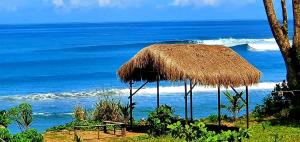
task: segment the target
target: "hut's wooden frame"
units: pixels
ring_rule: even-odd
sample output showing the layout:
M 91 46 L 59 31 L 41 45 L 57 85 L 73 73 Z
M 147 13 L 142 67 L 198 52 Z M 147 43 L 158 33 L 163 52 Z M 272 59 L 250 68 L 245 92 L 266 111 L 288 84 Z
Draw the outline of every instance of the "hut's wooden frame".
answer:
M 193 90 L 197 83 L 194 83 L 194 85 L 190 79 L 190 87 L 188 91 L 187 83 L 185 80 L 184 84 L 184 88 L 185 112 L 185 119 L 187 123 L 189 121 L 188 116 L 188 95 L 190 98 L 190 120 L 193 121 L 193 103 L 192 99 L 193 95 Z M 147 84 L 150 83 L 147 81 L 143 84 L 133 93 L 133 81 L 130 81 L 129 84 L 130 94 L 128 98 L 129 98 L 130 106 L 130 126 L 132 129 L 133 123 L 133 107 L 134 109 L 133 102 L 133 96 L 141 89 Z M 249 93 L 248 86 L 245 87 L 246 96 L 246 100 L 244 100 L 244 101 L 246 105 L 246 127 L 249 128 L 249 101 L 248 103 Z M 220 86 L 217 87 L 218 101 L 218 124 L 221 128 L 221 91 Z M 157 86 L 157 109 L 160 105 L 159 88 L 160 81 L 158 78 L 156 88 Z M 237 93 L 237 91 L 233 88 L 235 87 L 231 87 L 234 92 Z
M 249 128 L 249 112 L 248 101 L 249 93 L 248 86 L 258 83 L 261 76 L 261 72 L 232 50 L 226 46 L 190 44 L 155 44 L 143 49 L 119 69 L 118 74 L 120 78 L 123 82 L 129 83 L 130 95 L 129 93 L 130 109 L 130 122 L 131 128 L 133 121 L 133 96 L 149 82 L 156 82 L 157 90 L 157 108 L 160 104 L 159 94 L 160 95 L 159 87 L 161 80 L 173 81 L 179 81 L 184 82 L 185 117 L 186 121 L 188 121 L 188 95 L 190 98 L 190 119 L 193 120 L 193 90 L 196 85 L 213 86 L 217 87 L 218 97 L 218 125 L 221 126 L 221 92 L 220 87 L 232 88 L 234 92 L 238 92 L 233 87 L 246 86 L 246 100 L 244 101 L 246 105 L 246 114 L 247 128 Z M 133 91 L 133 81 L 146 81 L 134 93 Z M 187 83 L 187 82 L 189 82 L 189 88 Z

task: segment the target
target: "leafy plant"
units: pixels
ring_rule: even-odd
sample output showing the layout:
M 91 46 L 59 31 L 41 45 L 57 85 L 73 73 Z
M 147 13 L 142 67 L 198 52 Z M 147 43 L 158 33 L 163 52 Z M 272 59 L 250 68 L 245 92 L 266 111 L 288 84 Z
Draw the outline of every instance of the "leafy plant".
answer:
M 154 111 L 149 113 L 148 117 L 147 121 L 148 120 L 150 131 L 151 134 L 156 135 L 160 135 L 165 133 L 168 125 L 172 124 L 172 123 L 174 119 L 174 111 L 170 106 L 166 105 L 163 105 L 159 107 Z
M 130 111 L 129 113 L 130 107 L 130 105 L 128 104 L 126 105 L 120 105 L 120 108 L 124 119 L 124 123 L 127 124 L 129 119 Z
M 168 127 L 170 130 L 172 137 L 177 138 L 182 138 L 186 140 L 187 141 L 199 141 L 216 142 L 223 141 L 230 142 L 241 141 L 243 137 L 244 138 L 249 138 L 251 135 L 250 131 L 246 129 L 240 129 L 239 132 L 233 131 L 222 131 L 222 133 L 216 134 L 215 132 L 209 131 L 207 129 L 204 123 L 197 121 L 188 125 L 182 125 L 180 121 L 177 121 L 179 122 L 169 125 Z
M 32 112 L 32 108 L 30 104 L 26 103 L 23 103 L 19 105 L 19 106 L 11 108 L 9 111 L 9 114 L 12 120 L 14 120 L 17 124 L 20 130 L 23 131 L 27 130 L 31 124 L 33 119 Z
M 184 138 L 185 137 L 184 128 L 183 129 L 182 125 L 180 121 L 176 121 L 178 122 L 171 124 L 166 127 L 169 129 L 170 129 L 171 135 L 174 137 L 180 138 Z
M 93 113 L 93 116 L 94 120 L 101 121 L 121 121 L 123 120 L 123 116 L 122 111 L 120 106 L 121 106 L 120 100 L 117 100 L 108 96 L 104 96 L 96 105 L 95 109 Z
M 6 128 L 8 127 L 8 126 L 11 122 L 11 121 L 7 112 L 5 111 L 7 110 L 4 110 L 0 111 L 0 128 L 2 126 Z
M 0 142 L 5 142 L 9 141 L 10 137 L 11 139 L 11 135 L 8 130 L 9 129 L 4 128 L 0 128 Z
M 74 126 L 93 126 L 102 124 L 101 122 L 92 120 L 87 120 L 85 121 L 74 121 L 67 123 L 63 125 L 56 126 L 48 128 L 46 131 L 54 131 L 69 130 L 73 130 Z M 91 130 L 95 128 L 91 127 L 90 128 L 86 128 L 83 130 Z
M 43 138 L 42 134 L 38 133 L 35 129 L 27 129 L 27 130 L 21 133 L 19 133 L 13 136 L 9 141 L 10 142 L 43 142 Z
M 224 92 L 224 94 L 229 102 L 229 105 L 225 106 L 227 105 L 222 105 L 222 108 L 226 108 L 233 116 L 234 121 L 236 120 L 237 116 L 237 115 L 245 106 L 245 104 L 241 98 L 242 97 L 244 93 L 243 92 L 237 93 L 234 94 L 236 95 L 231 94 L 229 91 L 225 91 L 227 92 Z
M 74 109 L 74 117 L 76 121 L 80 121 L 87 120 L 88 116 L 87 117 L 87 112 L 82 106 L 78 105 L 76 105 Z
M 270 95 L 265 98 L 262 105 L 257 105 L 254 110 L 252 115 L 256 118 L 261 119 L 265 117 L 273 116 L 278 118 L 282 118 L 284 119 L 289 118 L 299 120 L 300 118 L 298 114 L 299 114 L 300 106 L 300 98 L 298 94 L 293 94 L 296 93 L 289 89 L 288 85 L 284 80 L 282 83 L 276 84 L 276 85 Z

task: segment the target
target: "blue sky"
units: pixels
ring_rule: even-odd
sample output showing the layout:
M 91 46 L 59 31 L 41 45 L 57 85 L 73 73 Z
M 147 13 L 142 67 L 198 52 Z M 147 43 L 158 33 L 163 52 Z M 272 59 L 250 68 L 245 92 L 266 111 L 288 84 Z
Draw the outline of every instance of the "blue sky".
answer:
M 257 20 L 266 19 L 265 13 L 262 0 L 0 0 L 0 24 L 36 23 L 51 23 L 74 22 L 116 22 L 139 21 L 183 21 L 218 20 Z M 279 9 L 278 3 L 275 8 Z M 287 8 L 291 9 L 289 3 Z

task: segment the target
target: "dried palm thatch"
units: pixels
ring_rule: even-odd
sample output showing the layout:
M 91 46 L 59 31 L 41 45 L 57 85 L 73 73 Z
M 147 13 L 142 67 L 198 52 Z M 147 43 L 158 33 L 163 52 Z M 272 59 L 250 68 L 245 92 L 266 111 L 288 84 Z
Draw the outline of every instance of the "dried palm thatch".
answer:
M 119 69 L 118 74 L 120 78 L 123 82 L 129 82 L 130 80 L 137 81 L 147 81 L 152 82 L 157 80 L 157 76 L 159 74 L 160 80 L 177 81 L 182 81 L 191 80 L 202 85 L 213 86 L 221 85 L 227 87 L 232 86 L 236 87 L 241 86 L 251 85 L 259 82 L 261 75 L 260 71 L 250 64 L 235 52 L 229 48 L 224 46 L 193 44 L 155 44 L 145 48 L 139 52 L 130 60 Z

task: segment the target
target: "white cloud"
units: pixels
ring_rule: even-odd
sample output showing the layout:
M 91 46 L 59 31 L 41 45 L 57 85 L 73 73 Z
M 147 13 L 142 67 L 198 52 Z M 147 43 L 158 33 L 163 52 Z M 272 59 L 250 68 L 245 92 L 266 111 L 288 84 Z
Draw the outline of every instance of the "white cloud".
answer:
M 181 7 L 188 6 L 214 6 L 227 5 L 242 6 L 250 4 L 255 3 L 255 0 L 172 0 L 171 4 L 169 5 Z
M 98 5 L 101 7 L 105 7 L 110 5 L 111 4 L 111 0 L 98 0 Z
M 219 0 L 173 0 L 171 4 L 173 6 L 181 6 L 179 7 L 188 6 L 215 6 L 219 4 Z
M 96 8 L 111 7 L 109 8 L 115 7 L 119 8 L 126 7 L 135 7 L 137 6 L 142 2 L 146 0 L 50 0 L 53 5 L 57 8 L 60 8 L 70 10 L 76 8 Z
M 218 4 L 218 0 L 202 0 L 201 3 L 205 5 L 211 5 L 209 6 L 217 5 Z
M 64 6 L 64 0 L 52 0 L 52 3 L 55 5 L 53 6 L 60 7 Z
M 98 3 L 99 7 L 120 7 L 118 8 L 123 7 L 133 7 L 131 6 L 135 7 L 140 5 L 139 4 L 143 1 L 145 0 L 98 0 Z

